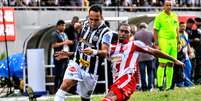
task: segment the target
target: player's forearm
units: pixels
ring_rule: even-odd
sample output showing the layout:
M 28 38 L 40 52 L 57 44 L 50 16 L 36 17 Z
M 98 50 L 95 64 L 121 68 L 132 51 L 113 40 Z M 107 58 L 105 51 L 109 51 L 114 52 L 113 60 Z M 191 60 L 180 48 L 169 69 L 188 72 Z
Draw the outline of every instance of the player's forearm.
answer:
M 63 42 L 58 42 L 53 44 L 52 43 L 52 48 L 55 48 L 63 46 L 65 43 Z
M 98 55 L 102 57 L 106 57 L 108 53 L 108 50 L 98 50 L 97 56 Z
M 107 44 L 102 44 L 101 49 L 102 50 L 98 50 L 97 55 L 104 57 L 106 57 L 108 55 L 109 51 L 109 45 Z
M 168 55 L 167 54 L 156 49 L 155 48 L 154 52 L 153 52 L 156 57 L 160 58 L 164 58 L 172 61 L 175 62 L 177 60 L 173 57 Z

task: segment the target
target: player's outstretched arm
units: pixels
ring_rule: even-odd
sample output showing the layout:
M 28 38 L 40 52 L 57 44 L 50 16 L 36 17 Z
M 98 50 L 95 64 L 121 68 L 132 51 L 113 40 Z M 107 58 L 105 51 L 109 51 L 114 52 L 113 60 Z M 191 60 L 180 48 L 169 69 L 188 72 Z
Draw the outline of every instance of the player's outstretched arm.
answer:
M 178 65 L 182 65 L 182 67 L 184 67 L 184 63 L 171 56 L 170 56 L 163 52 L 157 49 L 152 48 L 147 46 L 148 48 L 148 53 L 149 53 L 159 58 L 164 58 L 172 61 L 176 64 Z

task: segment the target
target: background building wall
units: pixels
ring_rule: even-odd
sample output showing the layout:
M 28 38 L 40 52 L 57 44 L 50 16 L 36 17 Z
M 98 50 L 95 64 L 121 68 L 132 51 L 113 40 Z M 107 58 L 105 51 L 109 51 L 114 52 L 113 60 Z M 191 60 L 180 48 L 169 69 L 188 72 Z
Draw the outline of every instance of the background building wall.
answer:
M 33 10 L 17 10 L 13 13 L 15 14 L 16 26 L 16 40 L 14 41 L 9 41 L 8 44 L 9 55 L 10 55 L 21 52 L 23 51 L 23 47 L 25 40 L 27 40 L 30 36 L 34 36 L 35 33 L 39 31 L 46 28 L 56 24 L 56 23 L 59 19 L 70 20 L 71 20 L 72 17 L 76 15 L 77 16 L 81 19 L 85 19 L 85 16 L 86 18 L 88 12 L 86 11 L 72 11 L 54 10 L 35 11 Z M 157 14 L 158 12 L 159 11 L 152 12 L 154 11 L 144 12 L 119 12 L 119 13 L 116 11 L 103 11 L 104 18 L 105 17 L 117 17 L 118 15 L 121 17 L 130 17 L 128 18 L 136 17 L 141 15 L 150 14 Z M 177 11 L 176 13 L 179 15 L 191 15 L 200 16 L 201 14 L 201 12 L 199 11 Z M 1 41 L 0 44 L 0 53 L 5 52 L 5 45 L 4 41 Z M 115 28 L 113 23 L 111 25 L 114 30 L 117 25 L 115 23 Z

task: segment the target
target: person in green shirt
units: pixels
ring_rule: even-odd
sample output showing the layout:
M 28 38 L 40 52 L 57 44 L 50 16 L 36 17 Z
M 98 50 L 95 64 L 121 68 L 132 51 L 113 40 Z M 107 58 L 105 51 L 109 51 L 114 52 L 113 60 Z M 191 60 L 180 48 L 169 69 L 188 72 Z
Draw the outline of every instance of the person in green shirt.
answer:
M 179 35 L 178 30 L 179 26 L 178 19 L 177 15 L 173 12 L 171 10 L 171 1 L 167 0 L 166 0 L 164 4 L 164 10 L 158 14 L 155 18 L 154 23 L 154 46 L 162 51 L 176 58 L 177 58 L 177 49 L 178 33 Z M 157 71 L 157 82 L 159 90 L 163 90 L 164 68 L 165 69 L 166 67 L 166 90 L 169 90 L 172 84 L 173 72 L 174 63 L 166 59 L 159 58 L 159 65 Z

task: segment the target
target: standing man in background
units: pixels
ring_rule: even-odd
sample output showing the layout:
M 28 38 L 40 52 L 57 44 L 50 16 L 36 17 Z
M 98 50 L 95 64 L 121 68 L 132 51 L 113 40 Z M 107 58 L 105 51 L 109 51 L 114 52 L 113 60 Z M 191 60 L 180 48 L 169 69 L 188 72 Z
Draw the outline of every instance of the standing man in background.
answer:
M 201 83 L 201 18 L 197 18 L 199 17 L 195 18 L 195 23 L 197 27 L 196 29 L 191 32 L 193 33 L 189 35 L 190 43 L 193 48 L 194 48 L 195 52 L 195 57 L 194 62 L 195 60 L 194 71 L 194 81 L 197 85 L 200 81 Z
M 173 57 L 177 58 L 177 50 L 178 34 L 179 36 L 178 30 L 179 26 L 178 22 L 178 18 L 176 14 L 175 13 L 171 11 L 171 1 L 167 0 L 166 0 L 164 4 L 164 9 L 159 15 L 155 17 L 154 24 L 154 43 L 155 47 L 168 54 Z M 174 63 L 166 59 L 163 59 L 159 58 L 159 66 L 157 70 L 157 81 L 159 90 L 163 90 L 163 87 L 164 71 L 166 67 L 166 90 L 169 90 L 172 84 L 173 75 L 173 71 Z
M 142 91 L 151 90 L 153 88 L 154 84 L 154 73 L 155 63 L 154 56 L 146 53 L 140 53 L 139 60 L 139 66 L 141 78 L 141 87 Z M 135 36 L 135 40 L 139 40 L 143 42 L 147 45 L 151 47 L 153 47 L 154 38 L 152 32 L 149 32 L 147 29 L 148 25 L 145 23 L 141 23 L 139 27 L 140 27 L 140 30 L 136 32 Z M 147 86 L 146 77 L 146 69 L 148 74 L 147 77 L 148 75 L 148 84 Z
M 54 71 L 55 75 L 55 90 L 57 90 L 60 86 L 61 82 L 62 84 L 63 76 L 64 72 L 67 65 L 67 59 L 60 59 L 56 58 L 55 54 L 58 52 L 63 51 L 67 51 L 68 53 L 69 49 L 69 46 L 67 45 L 71 45 L 74 43 L 70 40 L 68 40 L 68 38 L 66 34 L 64 32 L 65 26 L 65 22 L 63 20 L 59 20 L 56 25 L 56 29 L 53 33 L 53 37 L 52 48 L 54 48 L 54 63 L 55 67 Z
M 79 17 L 75 16 L 74 16 L 71 21 L 70 25 L 66 27 L 68 28 L 65 29 L 65 34 L 67 34 L 69 40 L 74 40 L 74 43 L 73 44 L 69 46 L 69 51 L 71 52 L 75 52 L 78 40 L 78 36 L 79 32 L 78 33 L 75 27 L 75 24 L 79 22 Z M 71 56 L 70 59 L 73 59 L 73 56 Z

